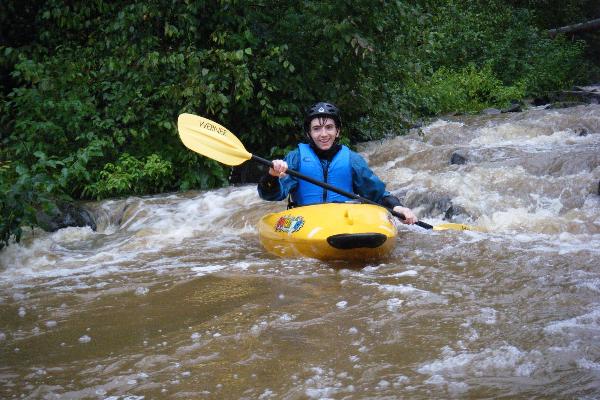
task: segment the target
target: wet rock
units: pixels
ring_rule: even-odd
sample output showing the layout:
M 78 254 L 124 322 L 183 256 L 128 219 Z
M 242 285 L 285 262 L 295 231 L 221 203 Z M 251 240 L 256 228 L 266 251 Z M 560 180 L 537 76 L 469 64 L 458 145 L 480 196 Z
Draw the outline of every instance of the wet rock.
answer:
M 90 226 L 95 231 L 97 227 L 94 219 L 89 211 L 82 207 L 71 203 L 59 203 L 54 213 L 47 213 L 39 210 L 36 215 L 39 226 L 46 231 L 50 232 L 54 232 L 60 229 L 68 227 L 79 227 Z
M 578 91 L 590 92 L 595 93 L 600 93 L 600 83 L 597 83 L 597 84 L 586 86 L 575 86 L 574 85 L 573 90 Z
M 547 107 L 547 109 L 561 109 L 579 106 L 588 104 L 589 103 L 574 101 L 556 101 L 558 102 L 554 102 Z
M 583 137 L 588 135 L 588 133 L 587 129 L 583 128 L 579 128 L 575 130 L 575 132 L 579 137 Z
M 261 165 L 257 165 L 256 163 L 244 163 L 239 166 L 233 168 L 229 177 L 229 182 L 233 184 L 238 184 L 257 183 L 262 175 L 266 174 L 267 168 Z
M 406 195 L 403 202 L 408 208 L 419 208 L 419 214 L 423 216 L 445 215 L 452 206 L 451 198 L 447 195 L 438 193 L 424 192 L 415 193 L 411 192 Z
M 506 108 L 501 110 L 502 113 L 518 112 L 522 112 L 523 111 L 522 104 L 518 102 L 512 102 L 510 106 Z
M 446 212 L 444 216 L 444 220 L 453 221 L 463 221 L 467 220 L 471 217 L 467 211 L 467 210 L 462 207 L 454 205 L 451 205 L 449 209 Z
M 574 87 L 572 90 L 559 92 L 558 96 L 560 100 L 566 100 L 577 101 L 582 102 L 588 104 L 598 104 L 600 101 L 600 86 L 596 85 L 592 86 L 587 86 L 583 87 L 579 86 Z
M 585 86 L 575 86 L 570 90 L 550 92 L 543 96 L 533 99 L 531 104 L 535 106 L 549 105 L 547 108 L 556 109 L 572 107 L 590 104 L 600 104 L 600 84 L 595 85 Z
M 501 114 L 502 112 L 501 110 L 494 108 L 488 108 L 481 111 L 481 114 L 488 115 L 492 115 Z
M 570 90 L 554 92 L 550 93 L 551 101 L 553 103 L 551 108 L 564 108 L 589 104 L 600 104 L 600 86 L 594 85 L 592 86 L 587 86 L 583 87 L 577 86 Z
M 520 103 L 521 102 L 513 101 L 509 107 L 501 109 L 495 108 L 487 108 L 481 111 L 482 116 L 483 115 L 497 115 L 503 113 L 518 112 L 522 112 L 523 110 L 522 106 L 524 106 Z
M 547 96 L 543 96 L 541 97 L 537 97 L 532 100 L 531 103 L 533 106 L 537 107 L 545 105 L 548 105 L 551 101 L 549 97 Z
M 454 205 L 449 195 L 441 193 L 431 192 L 409 192 L 404 191 L 392 193 L 398 197 L 405 206 L 418 211 L 419 216 L 425 218 L 443 215 L 444 220 L 461 223 L 466 223 L 473 220 L 473 216 L 463 207 Z
M 451 157 L 450 162 L 451 165 L 462 165 L 467 163 L 467 157 L 457 152 L 454 152 Z
M 409 129 L 415 129 L 422 128 L 425 124 L 425 122 L 421 119 L 418 120 L 413 122 L 412 125 L 410 125 Z

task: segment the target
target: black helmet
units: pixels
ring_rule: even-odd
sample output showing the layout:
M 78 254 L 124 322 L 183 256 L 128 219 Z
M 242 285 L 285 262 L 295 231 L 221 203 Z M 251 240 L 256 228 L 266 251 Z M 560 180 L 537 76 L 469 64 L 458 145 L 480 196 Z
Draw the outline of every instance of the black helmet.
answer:
M 334 104 L 326 102 L 318 102 L 310 107 L 306 113 L 304 121 L 304 129 L 306 133 L 309 133 L 310 123 L 314 118 L 321 116 L 329 117 L 333 119 L 335 123 L 337 128 L 341 128 L 341 119 L 339 110 Z

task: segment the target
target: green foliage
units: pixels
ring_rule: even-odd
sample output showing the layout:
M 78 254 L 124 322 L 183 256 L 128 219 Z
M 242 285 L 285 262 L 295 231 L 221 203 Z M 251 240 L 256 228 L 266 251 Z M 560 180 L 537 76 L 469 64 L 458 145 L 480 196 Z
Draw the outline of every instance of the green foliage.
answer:
M 451 112 L 477 112 L 492 106 L 501 108 L 507 106 L 512 100 L 521 99 L 524 94 L 523 86 L 505 86 L 493 73 L 489 65 L 480 70 L 474 65 L 470 65 L 465 68 L 455 71 L 445 67 L 440 68 L 430 77 L 420 82 L 411 82 L 407 87 L 406 97 L 412 97 L 416 107 L 421 115 L 434 115 Z
M 544 28 L 549 29 L 586 21 L 599 17 L 600 6 L 597 0 L 573 0 L 569 1 L 561 0 L 527 0 L 528 6 L 535 11 L 535 23 Z M 508 0 L 507 3 L 517 7 L 522 6 L 523 0 Z
M 586 49 L 581 42 L 545 37 L 542 30 L 557 21 L 545 11 L 548 4 L 574 18 L 589 15 L 576 1 L 539 0 L 527 2 L 488 0 L 418 0 L 411 2 L 385 0 L 277 1 L 254 0 L 216 1 L 190 0 L 120 1 L 7 0 L 0 3 L 0 133 L 1 243 L 20 236 L 20 227 L 36 224 L 35 209 L 49 208 L 60 198 L 96 198 L 215 187 L 228 184 L 229 168 L 188 151 L 180 142 L 175 125 L 179 113 L 188 112 L 214 119 L 234 132 L 252 153 L 279 157 L 301 138 L 302 109 L 318 100 L 334 101 L 343 111 L 343 138 L 348 144 L 399 133 L 417 119 L 447 111 L 471 112 L 527 95 L 533 95 L 597 77 L 598 69 L 583 60 Z
M 442 67 L 458 69 L 468 65 L 475 65 L 481 68 L 489 66 L 496 77 L 505 85 L 524 84 L 525 94 L 533 96 L 542 94 L 546 90 L 567 88 L 576 80 L 584 81 L 591 78 L 591 72 L 599 69 L 583 62 L 584 43 L 580 42 L 568 42 L 563 37 L 552 40 L 534 24 L 536 14 L 529 9 L 507 7 L 501 2 L 483 2 L 475 0 L 461 1 L 447 0 L 440 3 L 432 20 L 431 30 L 428 35 L 429 40 L 424 44 L 422 52 L 431 54 L 431 73 Z M 564 10 L 569 9 L 573 5 L 564 1 Z
M 550 91 L 569 88 L 579 82 L 585 82 L 594 79 L 593 74 L 598 69 L 582 58 L 585 49 L 584 43 L 580 41 L 573 43 L 561 35 L 553 40 L 545 38 L 535 43 L 526 62 L 523 66 L 522 80 L 525 86 L 528 95 L 540 95 Z
M 52 214 L 56 210 L 54 200 L 67 198 L 60 190 L 55 180 L 51 178 L 49 172 L 54 171 L 63 167 L 59 161 L 47 158 L 45 154 L 37 151 L 35 155 L 39 161 L 31 168 L 19 162 L 0 162 L 0 249 L 9 243 L 11 238 L 17 241 L 21 238 L 23 226 L 33 226 L 36 220 L 37 211 L 42 210 L 48 214 Z
M 95 182 L 89 185 L 84 189 L 84 193 L 88 193 L 92 196 L 99 198 L 113 197 L 131 194 L 144 194 L 159 193 L 169 186 L 169 181 L 171 177 L 172 163 L 168 161 L 161 160 L 159 156 L 155 154 L 150 155 L 143 161 L 136 158 L 126 153 L 121 155 L 116 163 L 107 163 L 99 173 L 99 176 Z

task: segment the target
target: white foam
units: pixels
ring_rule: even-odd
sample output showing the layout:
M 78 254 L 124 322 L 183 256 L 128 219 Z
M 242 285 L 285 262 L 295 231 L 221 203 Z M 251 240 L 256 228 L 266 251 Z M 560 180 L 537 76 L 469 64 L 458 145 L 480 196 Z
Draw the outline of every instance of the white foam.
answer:
M 351 394 L 355 392 L 355 387 L 351 384 L 352 380 L 351 376 L 344 372 L 337 372 L 332 369 L 327 369 L 320 367 L 311 367 L 310 370 L 314 374 L 304 382 L 305 387 L 304 394 L 312 399 L 331 399 L 339 397 L 338 395 L 344 393 L 349 393 Z
M 582 282 L 577 284 L 577 287 L 582 288 L 588 289 L 598 293 L 600 293 L 600 278 L 591 278 L 593 279 L 586 280 Z
M 445 304 L 449 301 L 443 296 L 435 293 L 420 289 L 418 289 L 413 286 L 409 284 L 400 284 L 396 285 L 390 284 L 367 284 L 370 285 L 376 285 L 381 291 L 404 295 L 411 299 L 416 299 L 430 303 L 436 303 Z
M 582 330 L 591 330 L 595 332 L 600 332 L 600 309 L 596 309 L 586 314 L 565 320 L 554 322 L 546 326 L 543 331 L 549 334 L 568 334 L 577 335 Z
M 222 248 L 222 256 L 234 250 L 241 234 L 256 233 L 255 222 L 231 218 L 233 214 L 260 202 L 254 186 L 246 186 L 199 193 L 190 199 L 188 194 L 126 199 L 129 206 L 125 208 L 125 221 L 113 231 L 93 232 L 89 227 L 79 228 L 65 228 L 52 233 L 36 232 L 33 239 L 26 237 L 21 243 L 8 246 L 0 252 L 0 283 L 27 286 L 27 282 L 41 278 L 56 290 L 68 290 L 91 287 L 84 280 L 123 273 L 134 267 L 136 271 L 148 270 L 163 271 L 174 268 L 185 267 L 186 263 L 164 257 L 165 252 L 169 253 L 178 248 L 187 246 L 186 241 L 202 238 L 201 245 L 214 251 Z M 195 270 L 199 275 L 212 273 L 227 267 L 223 265 L 210 265 Z M 242 269 L 248 268 L 252 263 L 242 261 L 226 266 Z M 117 201 L 106 201 L 106 208 L 116 207 Z M 65 278 L 74 278 L 81 281 L 65 284 Z M 198 260 L 187 265 L 198 266 Z
M 444 120 L 445 119 L 438 119 L 433 122 L 422 128 L 422 132 L 425 134 L 429 134 L 437 130 L 446 130 L 449 128 L 461 128 L 465 126 L 465 124 L 461 122 Z
M 202 276 L 216 272 L 226 268 L 226 266 L 224 265 L 207 265 L 205 266 L 199 266 L 191 268 L 192 272 L 196 272 L 196 276 Z
M 394 278 L 403 277 L 411 277 L 418 276 L 418 272 L 414 270 L 408 270 L 403 272 L 391 274 L 390 277 L 396 277 Z
M 494 308 L 485 307 L 480 310 L 480 315 L 476 317 L 475 316 L 475 320 L 486 325 L 492 325 L 496 324 L 497 320 L 497 312 Z
M 511 123 L 496 125 L 489 125 L 478 130 L 478 136 L 469 143 L 472 146 L 518 146 L 527 147 L 530 151 L 536 148 L 541 149 L 564 143 L 573 137 L 573 132 L 568 130 L 558 131 L 552 131 L 546 127 L 542 126 L 527 126 Z
M 148 288 L 144 287 L 139 287 L 135 289 L 135 294 L 139 296 L 144 296 L 148 294 L 150 290 Z
M 390 284 L 382 284 L 378 287 L 384 291 L 408 295 L 412 295 L 416 294 L 422 296 L 426 296 L 432 294 L 429 292 L 424 290 L 418 289 L 413 286 L 409 284 L 400 284 L 396 285 Z
M 347 301 L 341 301 L 337 303 L 336 302 L 336 307 L 340 309 L 342 309 L 346 308 L 346 307 L 348 303 Z
M 266 388 L 259 396 L 258 399 L 260 400 L 264 400 L 274 398 L 276 398 L 276 393 L 272 390 L 270 388 Z
M 541 358 L 541 354 L 535 351 L 530 353 L 524 352 L 513 346 L 505 345 L 495 349 L 485 349 L 477 353 L 464 353 L 456 354 L 453 352 L 449 352 L 442 358 L 438 360 L 423 364 L 418 370 L 419 373 L 435 376 L 460 377 L 468 375 L 477 376 L 531 376 L 536 368 L 536 364 Z
M 581 358 L 576 361 L 578 368 L 597 371 L 600 371 L 600 363 L 591 361 L 585 358 Z
M 393 312 L 398 310 L 402 304 L 403 302 L 404 301 L 397 298 L 391 298 L 393 299 L 388 299 L 387 302 L 386 301 L 388 311 Z
M 92 340 L 90 336 L 86 335 L 83 335 L 77 340 L 81 343 L 88 343 Z

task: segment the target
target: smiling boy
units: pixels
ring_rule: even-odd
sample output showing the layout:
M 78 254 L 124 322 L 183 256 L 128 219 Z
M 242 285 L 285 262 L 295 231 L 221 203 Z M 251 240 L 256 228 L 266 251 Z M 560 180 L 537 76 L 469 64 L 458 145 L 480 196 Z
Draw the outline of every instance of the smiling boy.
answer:
M 259 196 L 263 199 L 271 201 L 283 200 L 289 196 L 290 207 L 321 203 L 350 201 L 349 198 L 286 174 L 288 168 L 351 193 L 367 198 L 404 215 L 404 223 L 413 224 L 417 221 L 413 211 L 401 205 L 398 199 L 385 190 L 385 184 L 371 170 L 362 156 L 337 142 L 341 131 L 341 119 L 339 109 L 331 103 L 319 102 L 309 108 L 304 121 L 304 130 L 309 143 L 300 143 L 298 148 L 287 154 L 284 160 L 274 160 L 273 165 L 259 183 L 258 188 Z

